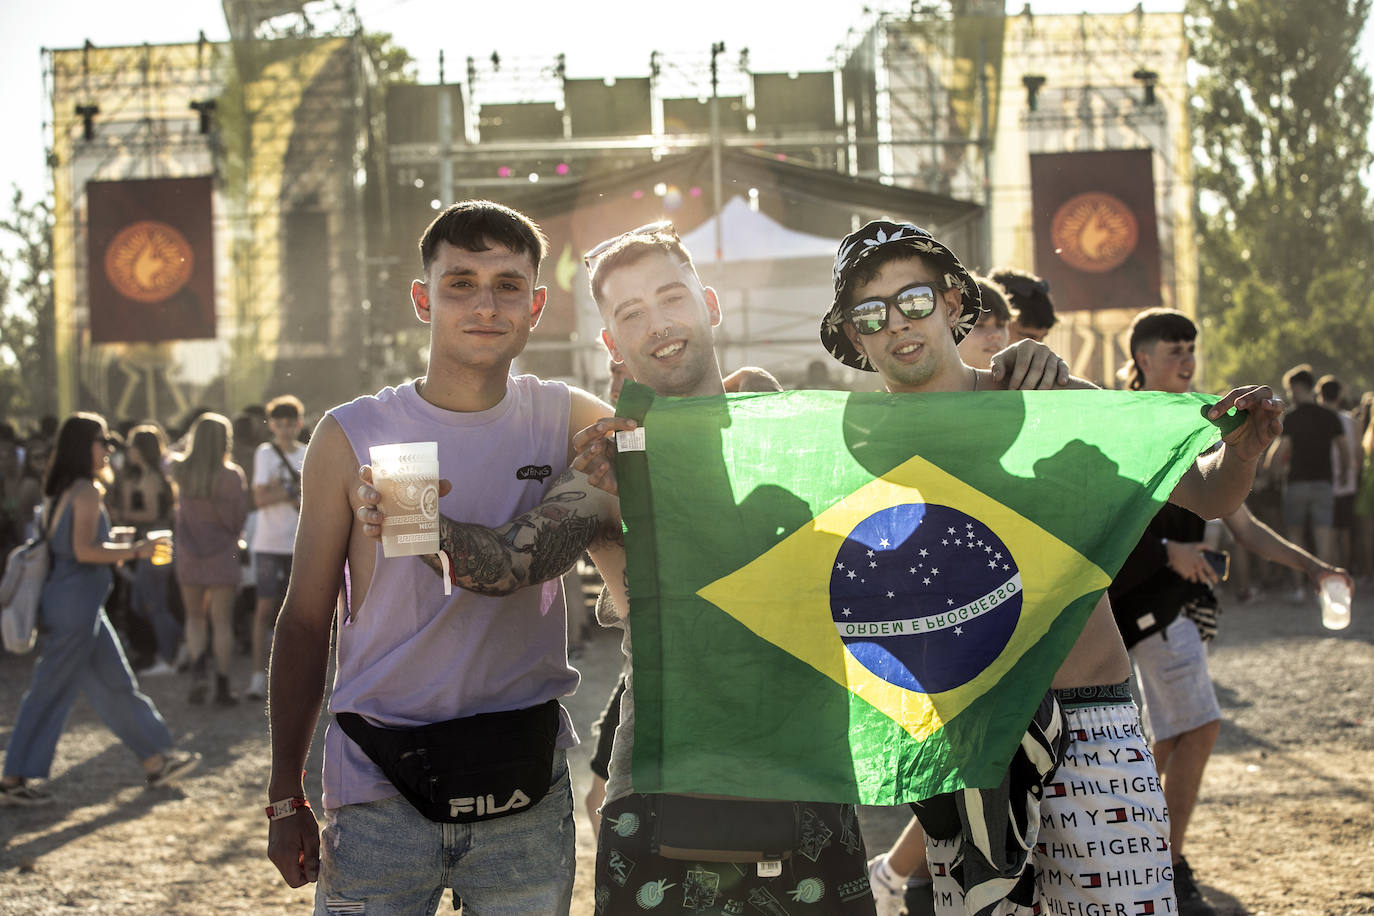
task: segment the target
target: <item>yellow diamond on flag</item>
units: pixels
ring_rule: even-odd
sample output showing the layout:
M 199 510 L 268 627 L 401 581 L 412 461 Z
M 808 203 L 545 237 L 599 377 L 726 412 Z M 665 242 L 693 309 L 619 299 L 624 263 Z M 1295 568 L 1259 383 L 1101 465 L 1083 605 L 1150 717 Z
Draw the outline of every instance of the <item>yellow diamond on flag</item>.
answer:
M 745 566 L 697 592 L 757 635 L 816 669 L 897 723 L 918 741 L 936 733 L 1005 676 L 1074 600 L 1107 587 L 1111 577 L 1081 554 L 1034 523 L 918 456 L 864 485 Z

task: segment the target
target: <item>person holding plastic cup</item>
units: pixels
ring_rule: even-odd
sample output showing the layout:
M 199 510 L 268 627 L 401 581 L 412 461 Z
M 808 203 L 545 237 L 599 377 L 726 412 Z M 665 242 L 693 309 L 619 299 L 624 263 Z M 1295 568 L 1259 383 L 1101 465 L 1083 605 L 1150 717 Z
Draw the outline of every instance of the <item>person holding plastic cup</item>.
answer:
M 453 516 L 499 522 L 534 507 L 569 464 L 574 433 L 610 412 L 608 406 L 587 392 L 510 371 L 544 310 L 547 292 L 537 281 L 548 241 L 526 216 L 490 201 L 464 201 L 440 212 L 419 240 L 421 276 L 409 287 L 415 314 L 431 331 L 426 374 L 329 410 L 306 450 L 297 548 L 274 639 L 267 682 L 273 760 L 268 789 L 268 857 L 293 888 L 318 879 L 315 902 L 321 912 L 340 898 L 387 911 L 432 912 L 445 886 L 472 912 L 566 914 L 571 901 L 574 854 L 572 804 L 565 751 L 579 740 L 559 699 L 575 690 L 579 677 L 567 660 L 565 599 L 556 582 L 499 598 L 444 586 L 419 558 L 386 555 L 357 520 L 356 478 L 374 446 L 435 442 L 439 470 L 455 487 L 441 502 Z M 455 792 L 461 850 L 443 840 L 451 825 L 437 823 L 415 807 L 340 722 L 350 713 L 374 739 L 425 725 L 461 733 L 497 721 L 509 727 L 502 742 L 463 741 L 484 755 L 479 775 L 521 776 L 518 790 L 482 791 Z M 332 633 L 337 657 L 322 764 L 324 831 L 305 795 L 303 773 L 325 691 Z M 428 513 L 429 490 L 418 479 L 405 482 L 412 515 Z M 435 760 L 449 777 L 454 760 Z
M 103 607 L 113 584 L 113 565 L 153 556 L 156 543 L 140 539 L 124 546 L 110 541 L 110 522 L 104 502 L 105 486 L 113 480 L 108 463 L 113 446 L 103 418 L 90 412 L 69 415 L 60 428 L 43 480 L 42 522 L 52 555 L 52 565 L 42 593 L 39 615 L 38 659 L 10 735 L 0 787 L 0 806 L 38 806 L 55 802 L 52 791 L 29 784 L 29 779 L 47 779 L 64 725 L 78 694 L 84 695 L 99 717 L 142 762 L 149 786 L 161 786 L 191 772 L 200 762 L 200 754 L 175 751 L 172 735 L 154 704 L 140 689 Z

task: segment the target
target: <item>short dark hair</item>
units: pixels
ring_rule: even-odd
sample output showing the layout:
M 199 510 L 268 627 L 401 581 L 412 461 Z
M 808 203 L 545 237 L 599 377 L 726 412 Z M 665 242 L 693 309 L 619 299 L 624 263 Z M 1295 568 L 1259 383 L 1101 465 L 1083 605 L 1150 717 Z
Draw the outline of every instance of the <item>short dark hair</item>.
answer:
M 589 282 L 593 298 L 601 309 L 607 275 L 616 269 L 627 266 L 656 253 L 664 254 L 695 271 L 693 259 L 671 226 L 644 232 L 634 232 L 624 235 L 594 261 L 589 277 Z
M 983 311 L 992 313 L 992 317 L 1002 324 L 1006 324 L 1010 320 L 1011 314 L 1005 297 L 1003 288 L 997 282 L 985 277 L 975 275 L 974 278 L 980 290 Z
M 902 244 L 888 244 L 857 262 L 849 271 L 839 295 L 842 310 L 846 312 L 853 306 L 853 293 L 858 286 L 871 282 L 887 264 L 902 261 L 918 261 L 938 274 L 940 278 L 935 285 L 942 291 L 949 288 L 945 283 L 943 274 L 938 263 L 924 256 L 913 247 Z
M 1163 308 L 1152 308 L 1140 312 L 1132 322 L 1128 346 L 1130 359 L 1127 375 L 1127 387 L 1132 390 L 1141 390 L 1146 382 L 1135 357 L 1137 352 L 1144 347 L 1160 341 L 1168 342 L 1193 341 L 1197 336 L 1197 327 L 1187 315 L 1175 310 Z
M 1057 320 L 1053 303 L 1049 295 L 1049 282 L 1031 273 L 1013 268 L 1002 267 L 994 270 L 988 275 L 1007 292 L 1009 305 L 1016 313 L 1017 321 L 1022 325 L 1038 328 L 1052 328 Z
M 272 399 L 266 405 L 267 416 L 272 419 L 283 418 L 298 420 L 302 418 L 304 411 L 303 401 L 293 395 L 283 395 Z
M 1333 374 L 1327 374 L 1317 381 L 1317 388 L 1321 400 L 1328 402 L 1339 402 L 1343 391 L 1342 382 Z
M 423 270 L 427 274 L 440 242 L 447 242 L 453 246 L 474 252 L 488 251 L 494 244 L 503 246 L 517 254 L 523 254 L 531 258 L 536 278 L 542 258 L 549 252 L 547 238 L 536 224 L 525 215 L 509 207 L 487 200 L 468 200 L 451 205 L 436 217 L 425 230 L 418 242 Z
M 1287 371 L 1283 377 L 1283 385 L 1290 390 L 1300 387 L 1310 390 L 1315 389 L 1315 377 L 1310 364 L 1300 364 Z

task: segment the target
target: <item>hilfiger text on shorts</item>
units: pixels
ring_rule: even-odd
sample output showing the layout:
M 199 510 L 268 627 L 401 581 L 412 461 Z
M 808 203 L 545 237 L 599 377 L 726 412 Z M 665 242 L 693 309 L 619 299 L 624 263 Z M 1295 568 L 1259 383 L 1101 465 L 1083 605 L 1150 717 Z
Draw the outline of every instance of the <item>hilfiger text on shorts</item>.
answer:
M 1140 775 L 1127 778 L 1088 779 L 1049 783 L 1045 787 L 1045 798 L 1072 797 L 1099 795 L 1120 795 L 1162 791 L 1162 785 L 1157 775 Z
M 1101 841 L 1088 839 L 1063 843 L 1055 842 L 1045 842 L 1037 843 L 1036 850 L 1055 859 L 1084 859 L 1088 858 L 1168 851 L 1168 840 L 1162 836 L 1138 836 L 1116 837 Z

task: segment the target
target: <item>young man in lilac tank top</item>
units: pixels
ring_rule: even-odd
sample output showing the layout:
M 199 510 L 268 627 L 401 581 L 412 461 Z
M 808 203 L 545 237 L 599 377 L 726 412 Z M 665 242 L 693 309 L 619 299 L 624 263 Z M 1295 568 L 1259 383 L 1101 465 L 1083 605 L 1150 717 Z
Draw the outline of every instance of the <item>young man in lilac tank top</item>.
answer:
M 419 241 L 424 274 L 410 289 L 416 316 L 432 329 L 426 376 L 335 408 L 320 422 L 306 453 L 294 565 L 274 639 L 269 678 L 269 712 L 272 746 L 268 855 L 291 887 L 318 880 L 314 912 L 434 912 L 446 886 L 456 898 L 486 916 L 568 913 L 574 860 L 572 807 L 564 750 L 578 741 L 557 699 L 574 691 L 579 677 L 566 661 L 566 612 L 557 582 L 496 597 L 456 589 L 449 597 L 416 557 L 387 559 L 357 521 L 356 478 L 372 444 L 438 440 L 441 474 L 457 484 L 439 505 L 445 514 L 499 522 L 536 506 L 570 459 L 573 434 L 610 412 L 607 405 L 584 391 L 509 373 L 544 308 L 547 290 L 537 285 L 539 263 L 548 246 L 538 227 L 517 211 L 483 200 L 452 205 L 432 222 Z M 559 720 L 547 795 L 507 816 L 467 823 L 431 821 L 407 800 L 334 720 L 326 733 L 323 772 L 324 831 L 304 798 L 303 770 L 324 694 L 331 630 L 337 633 L 337 667 L 328 712 L 357 714 L 371 727 L 402 729 L 485 714 L 504 715 L 541 707 L 557 709 Z M 334 610 L 342 583 L 347 606 Z

